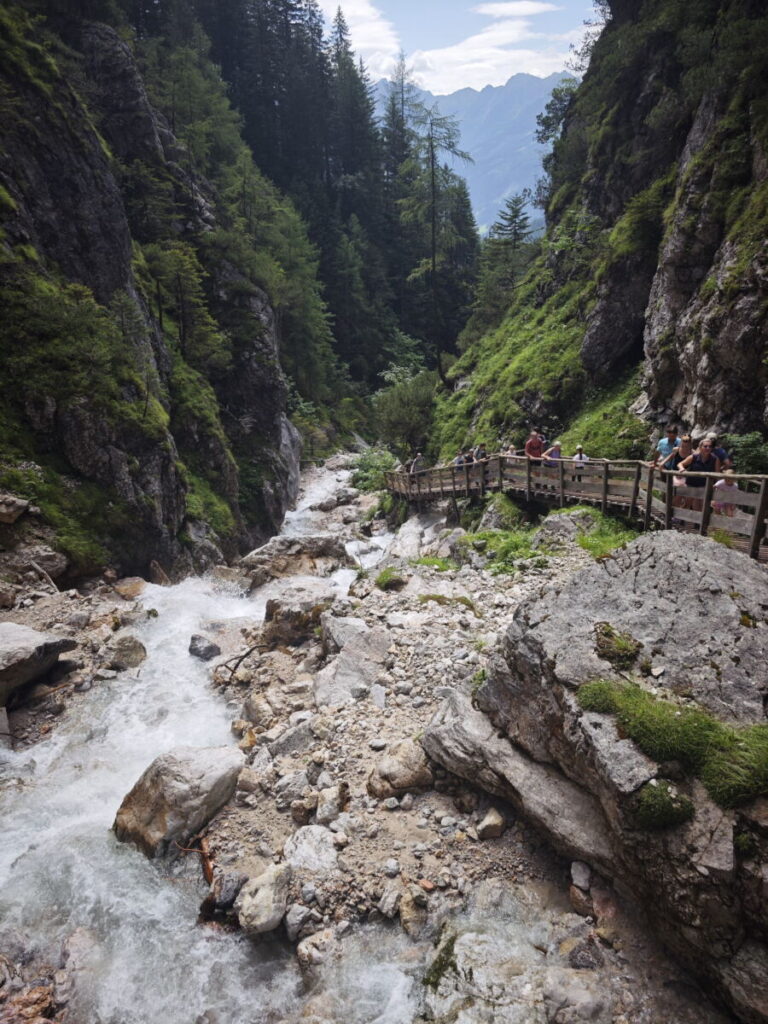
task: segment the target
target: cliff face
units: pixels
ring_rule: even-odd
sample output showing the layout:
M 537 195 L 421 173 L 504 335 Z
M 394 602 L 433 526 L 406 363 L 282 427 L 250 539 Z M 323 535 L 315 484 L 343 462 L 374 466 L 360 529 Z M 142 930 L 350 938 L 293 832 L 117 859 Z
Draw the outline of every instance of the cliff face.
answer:
M 274 533 L 297 492 L 298 436 L 285 415 L 286 389 L 278 357 L 278 336 L 269 299 L 256 281 L 221 255 L 207 256 L 204 244 L 225 222 L 218 195 L 207 181 L 181 165 L 184 150 L 150 102 L 131 50 L 110 27 L 74 21 L 60 27 L 67 45 L 50 35 L 44 47 L 33 40 L 31 22 L 12 8 L 3 14 L 4 39 L 0 77 L 5 115 L 0 120 L 0 244 L 7 316 L 3 334 L 2 483 L 39 501 L 56 526 L 62 515 L 78 520 L 81 545 L 69 545 L 73 571 L 93 569 L 101 556 L 118 560 L 124 571 L 145 571 L 152 558 L 177 574 L 246 548 Z M 158 214 L 157 189 L 162 190 L 165 242 L 154 233 L 161 256 L 178 242 L 187 246 L 164 280 L 147 270 L 147 252 L 141 246 Z M 98 488 L 103 520 L 90 534 L 67 494 L 94 483 Z M 162 186 L 137 186 L 136 167 Z M 214 365 L 209 337 L 227 351 Z M 192 336 L 204 338 L 191 356 Z
M 764 5 L 748 0 L 651 0 L 634 4 L 611 2 L 612 16 L 595 45 L 588 69 L 566 111 L 549 166 L 547 232 L 528 276 L 518 286 L 506 320 L 495 333 L 470 346 L 453 373 L 462 388 L 438 406 L 442 447 L 460 443 L 472 430 L 517 440 L 528 425 L 542 425 L 597 446 L 600 402 L 612 420 L 612 433 L 628 438 L 623 450 L 604 454 L 641 454 L 631 446 L 644 427 L 626 411 L 631 402 L 646 422 L 644 432 L 672 417 L 694 433 L 710 428 L 737 433 L 764 430 L 768 381 L 765 333 L 768 109 L 763 92 L 768 60 L 768 19 Z M 621 416 L 607 407 L 622 392 Z

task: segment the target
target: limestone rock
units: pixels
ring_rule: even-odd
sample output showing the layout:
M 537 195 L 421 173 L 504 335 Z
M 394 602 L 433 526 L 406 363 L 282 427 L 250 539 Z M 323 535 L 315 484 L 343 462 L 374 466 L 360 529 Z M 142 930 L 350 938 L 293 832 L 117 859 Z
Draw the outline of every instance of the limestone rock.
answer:
M 204 826 L 233 794 L 245 756 L 234 747 L 199 748 L 180 747 L 156 758 L 143 774 L 122 802 L 113 826 L 118 839 L 135 845 L 151 858 L 174 852 L 176 841 L 181 845 Z
M 147 581 L 141 577 L 126 577 L 119 580 L 113 584 L 113 588 L 126 600 L 136 600 L 142 595 L 147 585 Z
M 498 838 L 503 834 L 506 824 L 504 817 L 494 808 L 490 808 L 482 820 L 477 827 L 477 834 L 480 839 Z
M 412 739 L 405 739 L 394 745 L 372 770 L 367 781 L 368 792 L 379 799 L 400 796 L 411 790 L 417 790 L 430 787 L 433 782 L 433 776 L 423 747 Z
M 427 513 L 410 517 L 400 528 L 395 539 L 389 549 L 389 558 L 408 560 L 419 558 L 422 554 L 422 549 L 428 547 L 436 540 L 440 531 L 445 524 L 444 517 L 437 513 Z
M 0 493 L 0 523 L 5 524 L 12 524 L 29 508 L 30 502 L 15 495 L 8 493 Z
M 323 648 L 326 655 L 336 654 L 349 642 L 369 632 L 370 627 L 361 619 L 354 617 L 336 616 L 329 612 L 324 612 L 321 616 L 320 622 L 322 631 Z
M 76 648 L 75 640 L 40 632 L 29 627 L 8 622 L 0 623 L 0 706 L 4 706 L 11 693 L 19 687 L 39 677 L 49 671 L 58 659 L 59 654 Z
M 285 845 L 284 852 L 285 860 L 296 872 L 326 874 L 335 870 L 337 866 L 337 851 L 333 842 L 333 834 L 327 829 L 318 825 L 309 825 L 298 829 Z
M 274 537 L 264 545 L 244 556 L 238 564 L 250 573 L 252 587 L 260 586 L 272 579 L 295 575 L 326 576 L 340 567 L 351 564 L 343 542 L 329 533 L 316 536 L 291 537 L 283 535 Z
M 143 644 L 135 636 L 127 635 L 118 638 L 111 644 L 108 653 L 108 666 L 117 671 L 124 671 L 131 668 L 136 668 L 146 659 L 147 653 Z
M 308 639 L 319 624 L 321 614 L 331 606 L 336 598 L 336 592 L 331 583 L 308 577 L 296 582 L 283 590 L 279 597 L 270 598 L 267 602 L 265 615 L 264 636 L 265 642 L 271 646 L 288 645 L 297 645 Z
M 370 692 L 384 664 L 390 644 L 389 633 L 376 627 L 349 637 L 337 657 L 316 674 L 313 685 L 315 700 L 318 705 L 339 706 L 350 702 L 358 695 Z
M 192 656 L 204 661 L 208 661 L 221 654 L 221 648 L 211 640 L 203 636 L 195 634 L 191 637 L 189 647 L 189 652 Z
M 253 935 L 274 931 L 280 924 L 286 911 L 291 873 L 290 866 L 283 864 L 269 866 L 263 873 L 245 883 L 235 900 L 234 908 L 241 926 L 246 934 Z

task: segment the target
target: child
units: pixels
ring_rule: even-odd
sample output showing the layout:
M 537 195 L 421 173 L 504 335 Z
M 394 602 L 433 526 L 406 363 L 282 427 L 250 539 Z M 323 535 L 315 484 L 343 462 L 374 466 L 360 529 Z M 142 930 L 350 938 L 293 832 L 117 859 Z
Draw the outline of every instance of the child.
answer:
M 723 501 L 724 498 L 735 498 L 739 491 L 738 482 L 733 479 L 733 471 L 729 469 L 724 471 L 724 477 L 714 484 L 713 491 L 717 492 L 716 497 L 718 500 L 713 501 L 713 509 L 718 514 L 733 517 L 736 510 L 736 504 L 729 501 Z

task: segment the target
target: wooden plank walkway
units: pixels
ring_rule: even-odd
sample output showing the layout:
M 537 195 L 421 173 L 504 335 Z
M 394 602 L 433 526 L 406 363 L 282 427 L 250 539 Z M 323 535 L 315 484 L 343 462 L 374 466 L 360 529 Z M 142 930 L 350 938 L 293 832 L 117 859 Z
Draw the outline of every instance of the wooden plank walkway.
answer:
M 491 491 L 498 491 L 529 501 L 541 501 L 561 507 L 575 503 L 593 504 L 605 511 L 622 513 L 645 528 L 677 529 L 707 535 L 717 531 L 718 539 L 727 537 L 730 545 L 761 561 L 768 561 L 768 541 L 766 523 L 768 515 L 768 477 L 733 473 L 731 478 L 739 487 L 738 495 L 728 495 L 729 515 L 715 510 L 713 505 L 726 502 L 712 486 L 723 474 L 681 473 L 660 470 L 643 462 L 623 460 L 576 463 L 564 458 L 556 466 L 543 466 L 523 456 L 493 455 L 484 461 L 459 467 L 452 465 L 423 470 L 415 473 L 393 472 L 386 474 L 387 486 L 392 493 L 417 505 L 450 497 L 482 496 Z M 677 486 L 674 478 L 695 477 L 705 479 L 704 486 Z

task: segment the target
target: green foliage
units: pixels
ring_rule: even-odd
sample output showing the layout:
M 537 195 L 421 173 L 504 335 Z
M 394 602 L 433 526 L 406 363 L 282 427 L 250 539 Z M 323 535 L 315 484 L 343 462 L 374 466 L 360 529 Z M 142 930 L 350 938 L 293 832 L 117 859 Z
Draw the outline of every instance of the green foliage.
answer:
M 511 531 L 523 527 L 527 520 L 526 512 L 511 498 L 502 492 L 496 492 L 490 496 L 483 514 L 492 512 L 499 522 L 502 530 Z
M 481 551 L 488 560 L 490 571 L 495 574 L 515 573 L 521 569 L 520 563 L 530 559 L 537 559 L 541 556 L 532 546 L 533 535 L 536 530 L 532 527 L 509 530 L 491 530 L 468 534 L 459 539 L 463 546 L 472 546 Z M 547 564 L 546 559 L 541 559 L 543 566 Z
M 694 805 L 688 798 L 679 794 L 667 781 L 654 779 L 641 788 L 637 796 L 634 816 L 639 827 L 648 830 L 659 830 L 677 826 L 694 818 Z
M 189 472 L 189 489 L 186 499 L 186 511 L 189 518 L 208 523 L 220 538 L 225 538 L 234 533 L 236 526 L 235 519 L 231 509 L 223 499 L 215 493 L 209 482 L 203 478 Z
M 740 473 L 755 474 L 768 474 L 768 444 L 762 434 L 758 432 L 753 432 L 742 435 L 730 434 L 722 436 L 721 443 L 732 456 L 736 470 Z
M 595 527 L 588 531 L 580 531 L 577 542 L 583 549 L 588 551 L 595 559 L 603 558 L 618 548 L 625 546 L 638 536 L 638 531 L 630 527 L 624 522 L 603 514 L 594 509 L 589 509 L 595 521 Z
M 641 648 L 642 644 L 625 631 L 616 630 L 609 622 L 597 622 L 595 626 L 595 650 L 599 657 L 610 662 L 618 670 L 629 670 L 634 664 Z
M 476 617 L 481 618 L 482 616 L 471 599 L 464 595 L 450 597 L 442 594 L 432 593 L 418 595 L 418 599 L 419 603 L 424 604 L 431 602 L 436 603 L 442 606 L 448 606 L 458 604 L 470 610 Z
M 474 673 L 470 681 L 471 689 L 473 694 L 476 693 L 486 680 L 487 678 L 487 672 L 485 669 L 481 669 Z
M 703 710 L 658 699 L 638 686 L 599 680 L 581 686 L 577 697 L 584 710 L 615 714 L 622 730 L 646 755 L 659 762 L 677 761 L 685 770 L 698 776 L 715 802 L 724 807 L 733 807 L 759 796 L 768 795 L 768 726 L 761 724 L 741 728 L 725 725 Z
M 577 444 L 582 444 L 587 455 L 593 458 L 620 459 L 641 459 L 646 457 L 649 446 L 647 424 L 630 412 L 630 407 L 640 393 L 641 386 L 637 372 L 633 370 L 615 384 L 592 394 L 569 425 L 560 435 L 564 453 L 573 453 Z
M 405 458 L 425 448 L 430 434 L 432 407 L 437 380 L 436 373 L 423 371 L 414 375 L 407 371 L 392 371 L 393 383 L 376 393 L 373 400 L 374 410 L 379 436 Z
M 351 482 L 354 487 L 366 492 L 385 490 L 386 483 L 384 474 L 394 469 L 397 463 L 396 459 L 387 449 L 379 447 L 371 447 L 364 450 L 357 459 Z
M 429 567 L 441 572 L 455 570 L 460 567 L 451 559 L 432 556 L 425 556 L 411 561 L 414 566 L 424 566 Z
M 424 977 L 423 986 L 430 988 L 435 992 L 438 990 L 441 980 L 450 971 L 457 974 L 457 967 L 455 953 L 456 934 L 451 934 L 442 941 L 436 957 Z
M 397 591 L 406 585 L 406 581 L 393 567 L 388 567 L 378 574 L 375 580 L 375 585 L 380 589 L 386 592 L 391 591 Z

